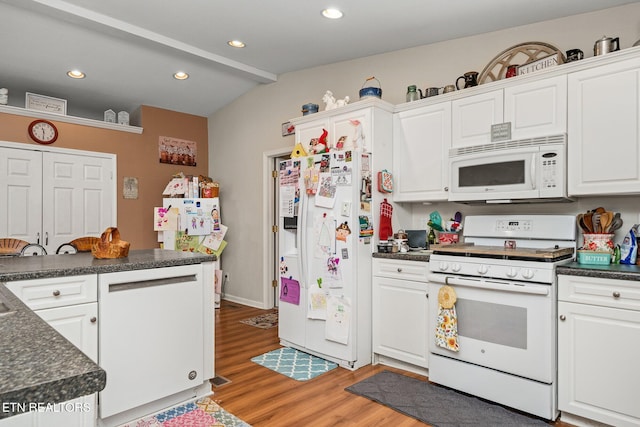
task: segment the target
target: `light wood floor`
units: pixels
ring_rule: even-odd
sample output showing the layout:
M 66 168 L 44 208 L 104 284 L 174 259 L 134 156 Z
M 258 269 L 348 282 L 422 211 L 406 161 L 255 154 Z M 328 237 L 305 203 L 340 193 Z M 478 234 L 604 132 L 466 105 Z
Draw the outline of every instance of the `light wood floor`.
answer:
M 251 362 L 251 358 L 281 347 L 277 335 L 277 328 L 263 329 L 243 324 L 240 320 L 269 312 L 223 300 L 221 309 L 216 310 L 216 375 L 228 378 L 230 382 L 219 387 L 213 387 L 214 398 L 225 409 L 255 427 L 294 427 L 375 426 L 396 427 L 425 426 L 425 424 L 367 399 L 347 392 L 344 388 L 385 369 L 424 379 L 419 375 L 382 365 L 368 366 L 352 371 L 339 367 L 308 381 L 301 382 L 294 380 Z M 566 427 L 571 425 L 558 422 L 550 425 Z

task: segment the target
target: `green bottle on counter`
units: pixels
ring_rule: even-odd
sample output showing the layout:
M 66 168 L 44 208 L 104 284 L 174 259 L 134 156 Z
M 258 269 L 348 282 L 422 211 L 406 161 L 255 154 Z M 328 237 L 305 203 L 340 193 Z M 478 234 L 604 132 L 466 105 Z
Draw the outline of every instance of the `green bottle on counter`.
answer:
M 428 235 L 428 241 L 429 245 L 432 245 L 436 243 L 436 236 L 434 231 L 433 228 L 431 228 Z

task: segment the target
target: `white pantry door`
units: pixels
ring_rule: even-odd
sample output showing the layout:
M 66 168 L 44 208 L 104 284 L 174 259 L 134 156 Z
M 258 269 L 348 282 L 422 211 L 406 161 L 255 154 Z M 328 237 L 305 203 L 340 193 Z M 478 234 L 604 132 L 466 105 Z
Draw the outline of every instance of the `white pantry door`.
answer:
M 59 246 L 76 238 L 86 236 L 100 236 L 105 229 L 115 225 L 113 214 L 113 203 L 115 199 L 113 182 L 114 168 L 112 160 L 108 158 L 52 152 L 44 152 L 43 157 L 43 171 L 42 228 L 45 235 L 44 243 L 49 254 L 54 253 Z
M 42 153 L 37 151 L 5 148 L 0 146 L 0 238 L 8 237 L 24 240 L 30 243 L 38 243 L 38 237 L 42 243 L 41 232 L 42 228 L 41 217 L 42 187 Z

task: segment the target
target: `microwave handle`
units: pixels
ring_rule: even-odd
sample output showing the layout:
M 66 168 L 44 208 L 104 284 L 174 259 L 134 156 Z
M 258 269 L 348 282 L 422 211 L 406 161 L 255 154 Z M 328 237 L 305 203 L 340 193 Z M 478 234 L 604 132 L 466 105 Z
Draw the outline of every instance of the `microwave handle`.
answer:
M 534 153 L 532 154 L 531 165 L 531 177 L 530 175 L 532 189 L 535 190 L 536 188 L 536 173 L 537 161 L 536 163 L 538 153 Z

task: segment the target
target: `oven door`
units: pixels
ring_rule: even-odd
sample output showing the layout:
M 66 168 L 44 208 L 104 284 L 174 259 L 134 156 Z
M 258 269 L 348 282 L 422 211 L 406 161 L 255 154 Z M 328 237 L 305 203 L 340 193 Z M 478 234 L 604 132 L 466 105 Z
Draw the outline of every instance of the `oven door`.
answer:
M 555 326 L 554 285 L 536 284 L 440 274 L 431 274 L 429 288 L 429 331 L 431 335 L 428 339 L 430 352 L 436 354 L 550 384 L 555 376 Z M 436 345 L 435 337 L 439 308 L 437 295 L 440 288 L 446 284 L 455 290 L 457 297 L 455 305 L 457 317 L 459 351 L 455 352 Z
M 534 198 L 540 197 L 537 185 L 536 169 L 539 152 L 539 147 L 523 147 L 513 149 L 481 152 L 450 157 L 450 164 L 451 178 L 449 196 L 449 201 L 465 201 Z

